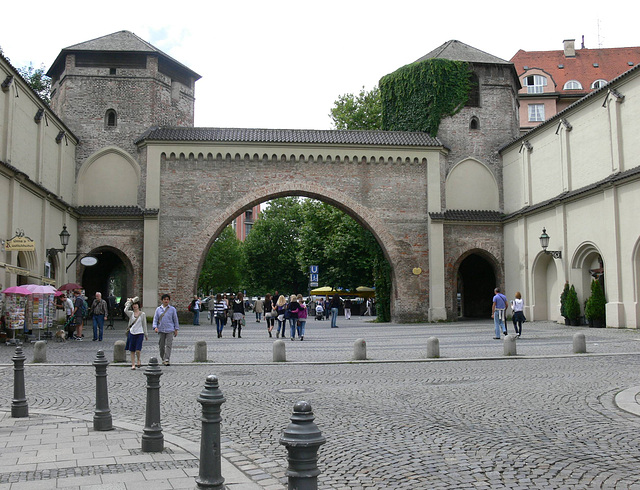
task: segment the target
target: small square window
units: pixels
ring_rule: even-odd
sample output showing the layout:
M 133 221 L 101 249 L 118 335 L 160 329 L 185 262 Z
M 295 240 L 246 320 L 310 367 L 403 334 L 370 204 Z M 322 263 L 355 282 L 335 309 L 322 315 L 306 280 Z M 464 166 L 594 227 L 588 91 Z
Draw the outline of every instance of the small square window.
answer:
M 110 68 L 109 70 L 109 74 L 112 75 L 116 75 L 116 68 Z
M 528 107 L 529 122 L 543 122 L 545 119 L 545 115 L 544 104 L 529 104 Z

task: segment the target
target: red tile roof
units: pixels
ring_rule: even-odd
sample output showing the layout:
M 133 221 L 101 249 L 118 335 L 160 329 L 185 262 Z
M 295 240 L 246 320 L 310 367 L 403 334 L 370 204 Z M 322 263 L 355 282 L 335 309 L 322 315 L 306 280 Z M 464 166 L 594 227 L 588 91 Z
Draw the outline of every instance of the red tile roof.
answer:
M 563 50 L 549 51 L 529 51 L 519 50 L 510 61 L 514 63 L 517 72 L 520 77 L 529 69 L 537 68 L 546 71 L 552 78 L 556 85 L 555 91 L 563 93 L 576 93 L 575 90 L 563 91 L 564 83 L 572 79 L 580 82 L 584 90 L 576 92 L 588 92 L 592 90 L 591 85 L 595 80 L 602 79 L 610 81 L 640 63 L 640 47 L 622 47 L 624 48 L 575 49 L 575 57 L 566 57 Z M 558 68 L 561 64 L 565 68 Z

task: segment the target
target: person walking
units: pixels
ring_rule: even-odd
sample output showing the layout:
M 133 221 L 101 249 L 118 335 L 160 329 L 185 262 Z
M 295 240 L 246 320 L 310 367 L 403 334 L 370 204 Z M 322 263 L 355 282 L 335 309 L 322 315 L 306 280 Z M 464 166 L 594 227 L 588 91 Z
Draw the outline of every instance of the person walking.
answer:
M 264 310 L 264 304 L 263 300 L 259 297 L 258 297 L 254 305 L 254 310 L 256 318 L 256 322 L 260 323 Z
M 215 322 L 215 301 L 216 301 L 213 295 L 209 295 L 207 303 L 208 314 L 209 316 L 210 325 L 213 325 Z
M 75 341 L 76 340 L 82 341 L 83 337 L 82 333 L 84 320 L 84 306 L 85 302 L 80 290 L 74 290 L 74 307 L 73 314 L 75 318 L 76 331 L 73 337 Z
M 337 319 L 339 308 L 341 304 L 341 298 L 337 293 L 333 295 L 330 305 L 331 315 L 331 328 L 338 328 L 337 323 Z
M 238 333 L 238 338 L 241 338 L 242 323 L 245 319 L 245 308 L 243 298 L 243 293 L 239 292 L 236 297 L 232 304 L 232 313 L 233 311 L 232 321 L 233 331 L 232 336 L 236 338 L 236 328 Z
M 227 303 L 225 302 L 222 294 L 218 293 L 216 296 L 215 302 L 211 301 L 214 309 L 211 313 L 215 319 L 217 334 L 217 338 L 222 338 L 222 334 L 223 330 L 225 324 L 226 316 Z
M 372 304 L 371 299 L 367 299 L 366 302 L 366 307 L 365 311 L 362 316 L 371 316 L 372 314 Z
M 165 366 L 170 366 L 170 361 L 173 339 L 177 336 L 179 328 L 179 323 L 176 308 L 170 305 L 170 294 L 164 293 L 161 298 L 162 304 L 156 308 L 153 320 L 153 329 L 159 336 L 159 346 L 160 356 Z
M 282 333 L 282 338 L 286 338 L 285 335 L 285 328 L 286 322 L 285 318 L 286 304 L 286 300 L 284 296 L 280 295 L 277 300 L 276 305 L 276 312 L 277 316 L 278 326 L 276 338 L 279 338 Z
M 138 296 L 128 300 L 125 304 L 125 313 L 129 318 L 127 339 L 125 349 L 130 352 L 131 360 L 131 369 L 141 368 L 141 351 L 143 339 L 148 341 L 147 322 L 146 315 L 141 309 L 141 304 Z M 137 363 L 134 361 L 137 357 Z
M 507 305 L 507 299 L 505 295 L 500 292 L 500 288 L 495 288 L 492 306 L 492 316 L 494 320 L 495 332 L 494 339 L 500 340 L 500 332 L 502 331 L 505 336 L 508 334 L 505 322 L 505 316 Z
M 193 317 L 193 325 L 195 326 L 199 326 L 200 311 L 201 307 L 201 303 L 200 298 L 196 295 L 193 300 L 191 304 L 191 310 L 194 316 Z
M 295 339 L 297 326 L 298 316 L 300 305 L 298 302 L 296 295 L 292 294 L 290 297 L 287 307 L 288 318 L 290 327 L 290 338 L 293 342 Z
M 351 311 L 352 303 L 351 299 L 347 298 L 344 302 L 344 314 L 345 320 L 349 320 L 351 317 Z
M 275 322 L 275 318 L 273 316 L 274 312 L 271 294 L 267 293 L 265 296 L 264 305 L 264 315 L 268 333 L 270 338 L 272 335 L 272 330 L 274 326 Z
M 75 324 L 73 320 L 74 303 L 66 294 L 62 294 L 63 307 L 64 307 L 66 319 L 65 326 L 66 334 L 66 338 L 73 338 L 75 330 Z
M 297 294 L 297 300 L 300 306 L 298 312 L 297 328 L 298 334 L 300 341 L 304 340 L 306 322 L 308 317 L 308 313 L 307 306 L 301 294 Z
M 102 341 L 103 339 L 104 322 L 108 317 L 108 307 L 106 301 L 102 299 L 101 292 L 96 292 L 94 301 L 92 303 L 90 311 L 92 315 L 93 333 L 93 341 Z
M 514 327 L 517 337 L 520 337 L 522 332 L 522 324 L 526 319 L 523 312 L 524 307 L 524 303 L 521 296 L 521 292 L 516 292 L 514 300 L 511 301 L 511 306 L 513 313 L 512 319 Z

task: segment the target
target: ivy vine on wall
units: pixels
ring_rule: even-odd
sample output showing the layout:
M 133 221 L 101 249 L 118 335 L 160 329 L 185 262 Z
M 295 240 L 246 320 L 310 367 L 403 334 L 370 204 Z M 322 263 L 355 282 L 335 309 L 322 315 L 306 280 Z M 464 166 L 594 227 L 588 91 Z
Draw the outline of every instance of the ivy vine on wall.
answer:
M 379 85 L 382 101 L 382 127 L 387 130 L 427 132 L 436 137 L 441 120 L 445 117 L 455 115 L 467 103 L 471 86 L 471 72 L 469 64 L 465 62 L 434 58 L 409 64 L 382 78 Z

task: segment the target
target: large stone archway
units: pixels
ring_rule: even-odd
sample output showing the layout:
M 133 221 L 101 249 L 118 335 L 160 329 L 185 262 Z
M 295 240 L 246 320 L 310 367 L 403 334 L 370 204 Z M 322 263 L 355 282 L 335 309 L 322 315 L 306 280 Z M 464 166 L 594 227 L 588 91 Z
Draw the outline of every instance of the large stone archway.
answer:
M 169 292 L 175 305 L 186 304 L 196 288 L 198 274 L 210 245 L 224 228 L 240 212 L 261 202 L 279 197 L 295 195 L 317 199 L 338 207 L 372 232 L 384 252 L 392 271 L 391 315 L 394 322 L 427 321 L 429 316 L 434 303 L 429 293 L 429 198 L 441 211 L 441 147 L 417 146 L 406 148 L 370 147 L 350 148 L 333 145 L 307 147 L 255 148 L 241 152 L 235 147 L 221 149 L 221 145 L 195 146 L 191 143 L 183 142 L 168 149 L 167 143 L 146 147 L 146 208 L 158 207 L 158 215 L 145 220 L 144 301 L 147 306 L 154 303 L 162 292 Z M 439 311 L 445 311 L 443 296 L 438 305 Z

